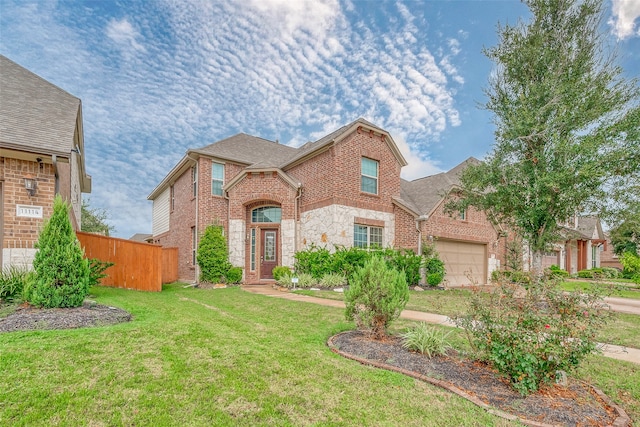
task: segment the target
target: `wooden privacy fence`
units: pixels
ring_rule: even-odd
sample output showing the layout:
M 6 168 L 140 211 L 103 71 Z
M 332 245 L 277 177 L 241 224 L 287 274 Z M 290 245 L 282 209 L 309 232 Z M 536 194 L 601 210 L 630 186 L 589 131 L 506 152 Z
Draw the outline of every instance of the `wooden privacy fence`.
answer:
M 178 248 L 166 248 L 156 245 L 83 232 L 76 232 L 77 238 L 84 249 L 86 258 L 96 258 L 102 261 L 115 263 L 104 272 L 109 275 L 101 280 L 103 285 L 122 288 L 149 291 L 162 291 L 162 283 L 168 283 L 178 280 Z

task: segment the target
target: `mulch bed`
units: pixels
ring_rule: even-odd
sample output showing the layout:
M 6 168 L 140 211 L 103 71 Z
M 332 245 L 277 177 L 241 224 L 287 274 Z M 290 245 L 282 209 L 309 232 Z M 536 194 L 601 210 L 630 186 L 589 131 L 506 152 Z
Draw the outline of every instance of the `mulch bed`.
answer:
M 15 312 L 4 318 L 0 319 L 0 333 L 29 330 L 67 329 L 111 325 L 132 320 L 131 314 L 119 308 L 100 305 L 86 301 L 83 306 L 72 308 L 64 308 L 42 309 L 25 304 L 21 305 Z
M 624 411 L 599 390 L 583 382 L 569 379 L 567 386 L 553 385 L 525 397 L 519 394 L 501 375 L 484 363 L 460 358 L 454 354 L 429 358 L 419 353 L 406 351 L 398 337 L 390 337 L 385 341 L 374 341 L 362 331 L 348 331 L 330 338 L 329 343 L 330 348 L 337 353 L 365 364 L 400 372 L 444 388 L 461 396 L 497 415 L 509 419 L 518 419 L 524 424 L 534 426 L 614 426 L 619 427 L 631 425 L 631 421 Z

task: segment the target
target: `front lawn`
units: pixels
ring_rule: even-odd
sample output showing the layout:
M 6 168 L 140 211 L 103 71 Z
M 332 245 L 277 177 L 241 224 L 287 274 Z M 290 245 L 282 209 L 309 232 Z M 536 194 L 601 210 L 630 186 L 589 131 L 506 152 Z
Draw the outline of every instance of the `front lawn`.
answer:
M 599 282 L 581 281 L 570 281 L 566 282 L 562 282 L 560 285 L 565 291 L 573 291 L 577 290 L 584 291 L 590 291 L 594 289 L 598 289 L 614 297 L 618 297 L 634 299 L 640 299 L 640 289 L 637 289 L 635 284 L 622 284 L 620 283 L 616 285 L 608 284 L 604 284 Z
M 138 426 L 215 425 L 243 426 L 266 425 L 380 425 L 441 426 L 444 419 L 448 425 L 481 426 L 505 426 L 514 424 L 489 414 L 467 401 L 441 389 L 399 374 L 363 366 L 334 354 L 326 346 L 327 337 L 354 326 L 344 322 L 344 310 L 250 294 L 238 288 L 203 290 L 172 284 L 157 294 L 98 287 L 91 291 L 98 303 L 122 307 L 134 315 L 132 322 L 109 327 L 56 331 L 0 333 L 0 425 L 24 426 L 83 425 L 134 425 Z

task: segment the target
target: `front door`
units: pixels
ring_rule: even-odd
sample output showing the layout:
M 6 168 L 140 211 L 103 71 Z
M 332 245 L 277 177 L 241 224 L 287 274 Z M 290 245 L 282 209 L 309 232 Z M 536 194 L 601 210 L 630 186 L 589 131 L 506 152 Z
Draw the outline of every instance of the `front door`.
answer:
M 260 279 L 273 279 L 272 269 L 277 265 L 277 250 L 278 246 L 277 237 L 277 230 L 273 229 L 261 229 L 261 241 L 262 245 L 260 255 Z

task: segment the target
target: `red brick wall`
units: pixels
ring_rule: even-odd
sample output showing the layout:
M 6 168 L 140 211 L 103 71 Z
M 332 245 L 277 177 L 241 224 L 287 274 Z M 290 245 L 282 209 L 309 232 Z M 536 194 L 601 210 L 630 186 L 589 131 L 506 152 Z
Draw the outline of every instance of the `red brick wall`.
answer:
M 400 166 L 382 135 L 365 132 L 354 131 L 329 150 L 309 160 L 286 171 L 289 174 L 303 184 L 303 193 L 301 199 L 301 212 L 335 204 L 387 212 L 393 212 L 392 197 L 400 195 Z M 366 157 L 379 161 L 378 195 L 360 192 L 361 172 L 361 157 Z
M 421 229 L 423 234 L 423 238 L 430 236 L 437 238 L 468 241 L 487 244 L 488 256 L 494 255 L 504 266 L 505 242 L 505 238 L 501 237 L 484 213 L 473 208 L 468 208 L 465 220 L 460 220 L 457 216 L 452 217 L 445 213 L 443 204 L 441 204 L 431 216 L 425 221 L 421 221 Z
M 293 219 L 295 215 L 294 209 L 297 190 L 284 180 L 275 172 L 261 172 L 257 173 L 250 173 L 245 177 L 229 191 L 230 205 L 230 214 L 232 219 L 244 219 L 247 213 L 246 204 L 263 201 L 267 204 L 274 202 L 282 207 L 282 219 Z
M 614 254 L 613 249 L 614 249 L 610 239 L 608 237 L 604 246 L 604 250 L 600 254 L 600 267 L 609 267 L 621 269 L 623 268 L 618 256 Z
M 191 228 L 195 226 L 195 198 L 193 197 L 192 186 L 191 169 L 187 169 L 174 183 L 175 210 L 170 211 L 169 231 L 160 236 L 156 236 L 155 242 L 166 247 L 178 247 L 178 275 L 180 279 L 187 280 L 195 280 L 195 266 L 192 262 L 192 239 Z
M 419 235 L 417 230 L 414 216 L 409 213 L 405 210 L 394 205 L 395 225 L 395 247 L 399 248 L 412 249 L 417 252 L 418 248 L 418 241 Z
M 212 160 L 203 157 L 199 159 L 199 170 L 198 193 L 199 191 L 198 215 L 199 229 L 202 233 L 207 226 L 213 224 L 222 225 L 227 233 L 228 229 L 227 219 L 228 211 L 228 203 L 224 196 L 212 195 L 211 184 Z M 238 174 L 244 170 L 244 166 L 228 163 L 224 163 L 224 180 L 225 184 L 232 180 Z
M 2 248 L 17 247 L 32 248 L 37 239 L 45 218 L 51 217 L 55 185 L 55 177 L 52 165 L 2 157 L 0 161 L 0 180 L 3 180 L 3 237 Z M 43 206 L 43 218 L 34 218 L 16 217 L 16 204 L 39 206 Z M 37 185 L 37 190 L 34 196 L 29 196 L 24 186 L 24 178 L 28 173 L 36 179 Z

